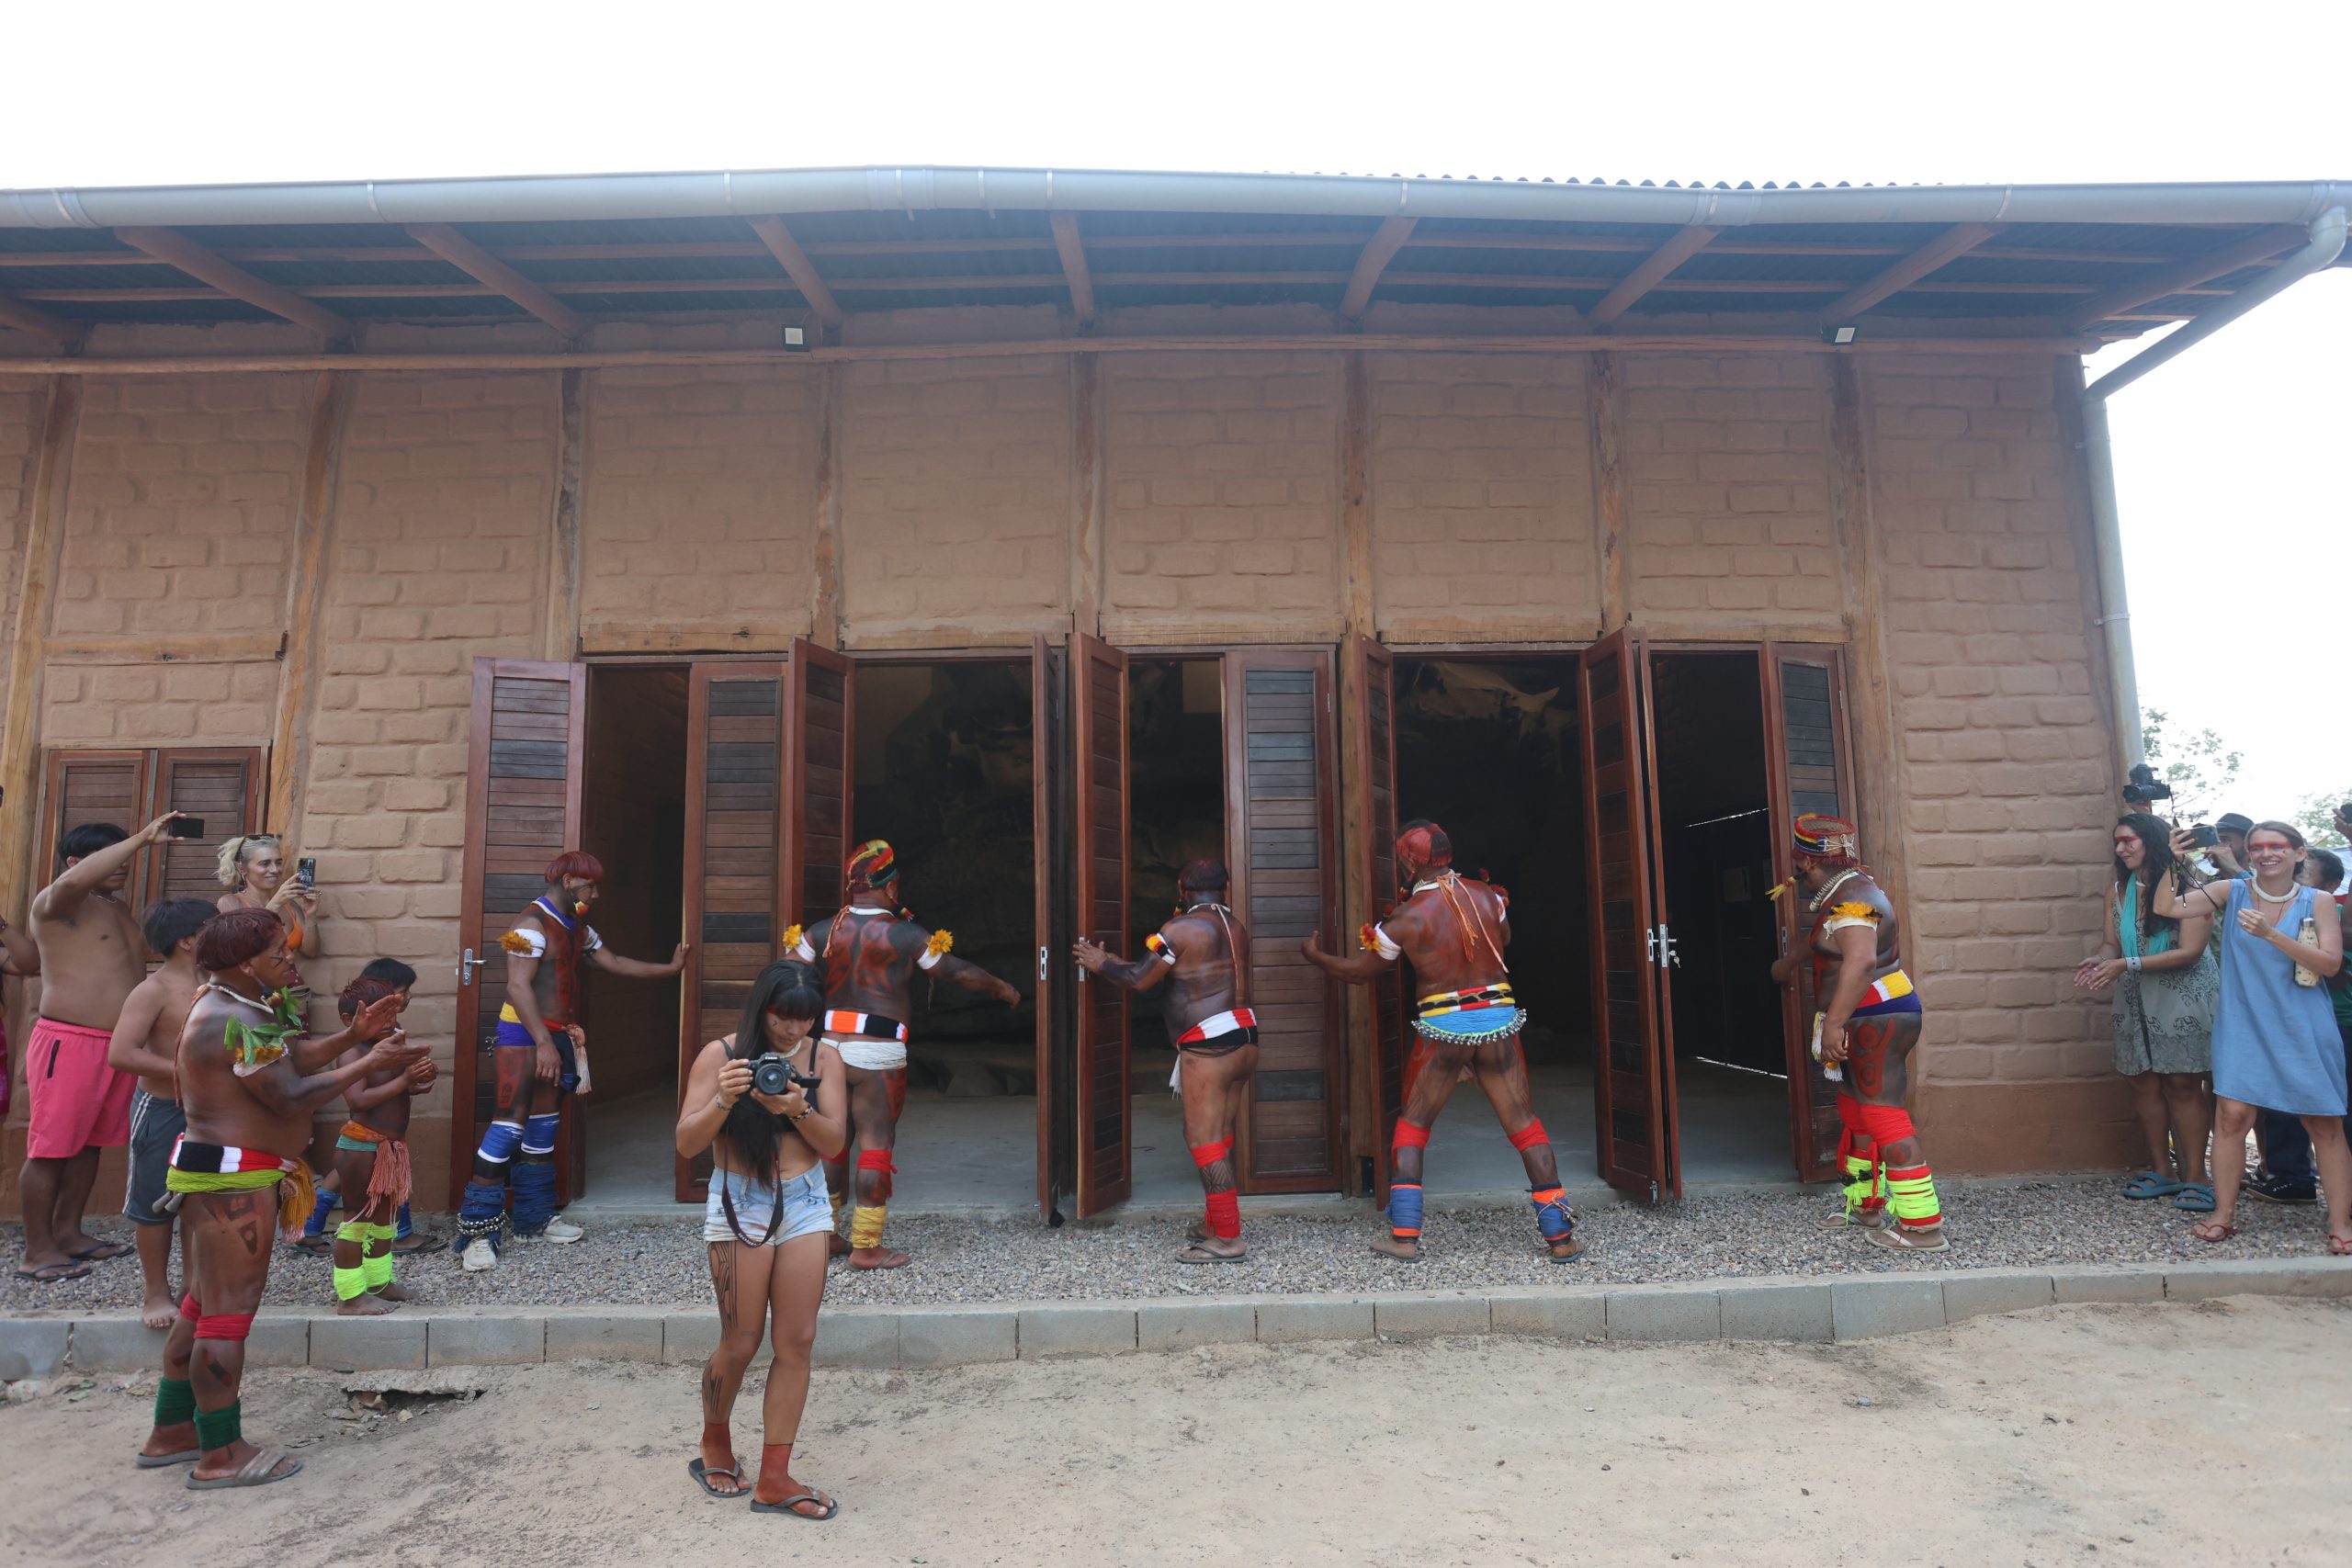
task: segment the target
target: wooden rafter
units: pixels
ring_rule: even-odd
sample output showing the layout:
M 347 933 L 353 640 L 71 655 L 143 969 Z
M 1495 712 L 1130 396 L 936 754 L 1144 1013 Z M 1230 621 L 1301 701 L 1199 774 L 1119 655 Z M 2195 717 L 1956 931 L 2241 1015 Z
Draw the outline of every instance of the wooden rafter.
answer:
M 839 328 L 846 316 L 810 260 L 779 218 L 771 216 L 751 219 L 750 225 L 770 254 L 781 265 L 819 319 L 827 326 Z
M 1614 321 L 1643 297 L 1665 280 L 1681 264 L 1711 243 L 1722 231 L 1720 228 L 1704 225 L 1687 225 L 1640 263 L 1591 310 L 1589 319 L 1593 325 L 1605 325 Z
M 2263 229 L 2181 261 L 2163 272 L 2144 276 L 2100 294 L 2068 313 L 2064 321 L 2068 330 L 2078 331 L 2152 301 L 2177 294 L 2198 292 L 2197 286 L 2262 261 L 2307 240 L 2307 231 L 2296 226 L 2281 225 Z
M 1090 322 L 1095 315 L 1095 299 L 1077 218 L 1074 214 L 1057 212 L 1048 217 L 1054 242 L 1069 288 L 1075 315 L 1080 323 Z
M 62 344 L 71 344 L 78 340 L 81 330 L 76 324 L 4 295 L 0 295 L 0 326 L 28 333 Z
M 1956 225 L 1838 298 L 1823 310 L 1825 320 L 1840 322 L 1863 312 L 1898 292 L 1920 282 L 1943 265 L 1998 235 L 2004 228 L 2001 224 L 1966 223 Z
M 1394 216 L 1385 220 L 1361 251 L 1348 281 L 1340 310 L 1342 317 L 1354 321 L 1363 316 L 1383 272 L 1413 234 L 1419 220 Z
M 405 226 L 409 235 L 435 255 L 553 327 L 569 342 L 586 338 L 589 322 L 543 288 L 447 224 L 416 224 Z
M 313 303 L 301 294 L 257 277 L 170 228 L 133 227 L 114 230 L 116 239 L 207 284 L 220 292 L 308 328 L 332 342 L 349 339 L 356 330 L 352 322 Z

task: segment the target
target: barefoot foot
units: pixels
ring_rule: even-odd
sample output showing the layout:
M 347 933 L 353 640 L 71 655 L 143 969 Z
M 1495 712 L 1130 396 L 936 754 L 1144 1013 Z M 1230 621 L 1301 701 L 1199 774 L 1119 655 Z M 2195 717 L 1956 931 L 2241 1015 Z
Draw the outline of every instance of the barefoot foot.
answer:
M 148 1295 L 142 1303 L 139 1318 L 143 1327 L 158 1330 L 169 1330 L 179 1316 L 177 1302 L 168 1295 Z
M 384 1315 L 396 1310 L 398 1303 L 381 1300 L 371 1294 L 364 1293 L 355 1298 L 338 1303 L 336 1315 L 360 1317 Z
M 405 1302 L 412 1299 L 407 1292 L 396 1282 L 389 1282 L 368 1292 L 382 1300 L 396 1303 Z
M 1374 1238 L 1369 1245 L 1374 1253 L 1407 1261 L 1418 1260 L 1419 1254 L 1418 1242 L 1409 1239 L 1385 1236 Z

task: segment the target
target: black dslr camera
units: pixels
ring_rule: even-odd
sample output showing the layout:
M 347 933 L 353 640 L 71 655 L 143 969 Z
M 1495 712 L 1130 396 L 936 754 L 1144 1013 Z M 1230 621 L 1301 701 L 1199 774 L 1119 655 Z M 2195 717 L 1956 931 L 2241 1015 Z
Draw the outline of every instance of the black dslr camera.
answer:
M 752 1087 L 757 1092 L 771 1096 L 780 1096 L 795 1084 L 812 1093 L 821 1084 L 819 1077 L 802 1075 L 794 1069 L 789 1059 L 782 1054 L 770 1052 L 752 1059 Z
M 2132 766 L 2129 773 L 2130 781 L 2121 791 L 2122 799 L 2132 805 L 2143 806 L 2155 801 L 2171 798 L 2174 793 L 2169 785 L 2158 780 L 2152 766 L 2143 762 Z

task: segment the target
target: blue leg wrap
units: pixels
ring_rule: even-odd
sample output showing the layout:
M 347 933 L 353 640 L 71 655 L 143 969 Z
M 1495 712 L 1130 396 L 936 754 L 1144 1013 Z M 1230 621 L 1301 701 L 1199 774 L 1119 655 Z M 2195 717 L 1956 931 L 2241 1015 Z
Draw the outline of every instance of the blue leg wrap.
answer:
M 522 1124 L 506 1121 L 492 1121 L 485 1129 L 477 1152 L 478 1160 L 503 1167 L 511 1161 L 523 1142 L 524 1131 Z
M 503 1183 L 476 1179 L 466 1184 L 450 1250 L 460 1252 L 473 1240 L 486 1238 L 495 1247 L 504 1225 L 508 1190 Z
M 1574 1223 L 1570 1204 L 1553 1188 L 1547 1197 L 1532 1197 L 1541 1235 L 1547 1243 L 1556 1243 L 1567 1239 L 1573 1232 Z
M 1393 1182 L 1387 1214 L 1392 1232 L 1399 1239 L 1418 1239 L 1421 1230 L 1424 1210 L 1424 1192 L 1419 1183 Z
M 403 1202 L 398 1210 L 396 1227 L 396 1239 L 405 1239 L 413 1235 L 413 1228 L 411 1220 L 409 1203 Z
M 318 1191 L 313 1211 L 303 1228 L 305 1237 L 323 1237 L 326 1220 L 341 1201 L 339 1193 L 322 1189 Z
M 554 1149 L 560 1118 L 558 1113 L 530 1115 L 521 1130 L 520 1151 L 526 1156 L 550 1156 Z
M 514 1230 L 517 1235 L 537 1235 L 543 1232 L 556 1212 L 556 1172 L 551 1162 L 527 1156 L 517 1162 L 513 1174 L 513 1218 Z

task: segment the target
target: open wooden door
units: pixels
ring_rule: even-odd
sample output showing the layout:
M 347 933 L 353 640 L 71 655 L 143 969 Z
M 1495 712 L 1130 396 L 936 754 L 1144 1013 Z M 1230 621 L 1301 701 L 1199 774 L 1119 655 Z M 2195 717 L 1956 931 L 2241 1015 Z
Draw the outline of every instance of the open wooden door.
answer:
M 1628 626 L 1589 647 L 1579 657 L 1580 715 L 1586 778 L 1587 849 L 1591 893 L 1595 1021 L 1594 1092 L 1600 1174 L 1614 1187 L 1655 1198 L 1680 1196 L 1676 1152 L 1671 1021 L 1660 955 L 1662 899 L 1658 846 L 1654 835 L 1654 751 L 1649 736 L 1646 650 L 1641 636 Z
M 1298 951 L 1301 938 L 1317 931 L 1327 950 L 1337 949 L 1338 886 L 1336 741 L 1329 649 L 1229 650 L 1224 657 L 1227 848 L 1234 907 L 1250 929 L 1249 999 L 1259 1019 L 1261 1051 L 1253 1094 L 1239 1138 L 1243 1193 L 1339 1190 L 1343 1188 L 1341 1116 L 1346 1092 L 1336 985 Z
M 1080 935 L 1127 956 L 1129 889 L 1128 664 L 1125 653 L 1083 633 L 1071 638 L 1069 726 L 1073 739 L 1076 906 Z M 1077 1215 L 1083 1219 L 1129 1197 L 1132 1184 L 1132 1136 L 1129 1069 L 1131 1042 L 1126 992 L 1073 967 L 1077 976 L 1075 1053 L 1076 1124 L 1075 1201 Z M 1041 1077 L 1041 1102 L 1047 1089 Z
M 1772 809 L 1772 869 L 1777 880 L 1793 870 L 1790 826 L 1795 815 L 1813 812 L 1852 819 L 1854 799 L 1839 651 L 1834 646 L 1769 643 L 1761 649 L 1768 767 Z M 1837 1151 L 1841 1130 L 1835 1102 L 1837 1085 L 1825 1078 L 1810 1054 L 1811 1021 L 1818 1003 L 1809 964 L 1801 970 L 1798 985 L 1782 988 L 1792 1157 L 1803 1180 L 1827 1180 L 1839 1173 Z M 1780 900 L 1780 952 L 1784 954 L 1805 937 L 1804 901 L 1792 894 Z
M 1064 1097 L 1061 1068 L 1055 1048 L 1059 1028 L 1060 955 L 1067 953 L 1070 942 L 1060 915 L 1063 858 L 1054 834 L 1059 814 L 1063 705 L 1058 658 L 1040 636 L 1032 636 L 1030 663 L 1032 714 L 1034 929 L 1036 944 L 1035 1010 L 1036 1182 L 1039 1219 L 1051 1225 L 1057 1219 L 1056 1200 L 1062 1173 L 1057 1143 Z
M 785 673 L 783 799 L 786 828 L 783 889 L 787 923 L 814 923 L 840 910 L 852 829 L 854 686 L 848 657 L 803 639 L 795 640 Z
M 1351 811 L 1362 835 L 1357 852 L 1365 908 L 1351 910 L 1340 939 L 1343 953 L 1355 951 L 1348 932 L 1385 916 L 1395 905 L 1399 888 L 1394 850 L 1398 820 L 1396 806 L 1393 660 L 1385 646 L 1359 635 L 1351 639 L 1348 655 L 1354 666 L 1351 685 L 1364 705 L 1351 768 Z M 1390 1152 L 1388 1132 L 1402 1109 L 1407 1024 L 1404 965 L 1397 964 L 1369 987 L 1374 1129 L 1374 1197 L 1384 1209 L 1387 1200 Z
M 764 663 L 698 663 L 691 670 L 688 709 L 684 889 L 685 925 L 693 944 L 682 979 L 682 1026 L 677 1082 L 681 1104 L 692 1062 L 704 1044 L 735 1029 L 755 977 L 779 954 L 778 939 L 786 924 L 783 798 L 786 665 Z M 681 1202 L 704 1201 L 712 1162 L 708 1151 L 692 1160 L 674 1156 L 674 1195 Z
M 577 843 L 585 766 L 585 665 L 479 658 L 474 660 L 460 930 L 461 952 L 450 1139 L 449 1203 L 457 1207 L 482 1128 L 492 1113 L 496 1077 L 492 1055 L 506 980 L 505 956 L 499 941 L 517 914 L 545 889 L 544 868 L 554 856 Z M 560 1198 L 566 1202 L 581 1193 L 586 1147 L 578 1101 L 566 1103 L 556 1150 Z

